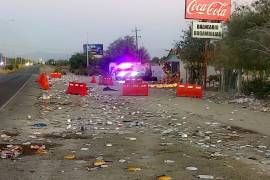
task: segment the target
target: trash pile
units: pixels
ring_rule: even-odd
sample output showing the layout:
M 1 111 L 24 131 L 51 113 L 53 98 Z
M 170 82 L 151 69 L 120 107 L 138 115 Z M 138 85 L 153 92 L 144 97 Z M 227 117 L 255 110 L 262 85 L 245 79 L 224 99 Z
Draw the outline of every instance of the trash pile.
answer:
M 0 148 L 1 159 L 13 159 L 17 158 L 22 155 L 33 155 L 35 154 L 40 155 L 44 155 L 48 153 L 46 149 L 45 145 L 14 145 L 10 144 L 8 145 L 1 145 Z
M 209 92 L 207 93 L 206 94 L 206 98 L 219 104 L 227 104 L 225 103 L 232 104 L 237 104 L 241 106 L 243 108 L 247 108 L 254 111 L 265 112 L 270 112 L 270 101 L 268 100 L 259 100 L 252 96 L 244 96 L 246 95 L 237 96 L 236 98 L 235 94 L 219 94 L 218 92 L 212 93 L 214 92 Z
M 13 159 L 19 156 L 23 153 L 23 148 L 21 146 L 15 145 L 8 145 L 4 148 L 1 148 L 0 151 L 2 160 L 3 159 Z

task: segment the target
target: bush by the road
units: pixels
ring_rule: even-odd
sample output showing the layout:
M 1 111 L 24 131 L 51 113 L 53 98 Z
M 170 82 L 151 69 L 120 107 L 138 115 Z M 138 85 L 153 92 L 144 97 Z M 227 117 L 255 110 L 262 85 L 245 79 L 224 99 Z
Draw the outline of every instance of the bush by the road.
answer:
M 255 94 L 254 95 L 255 97 L 260 99 L 270 97 L 270 83 L 268 82 L 267 82 L 260 80 L 255 80 L 248 82 L 244 83 L 243 88 L 243 92 L 247 95 Z

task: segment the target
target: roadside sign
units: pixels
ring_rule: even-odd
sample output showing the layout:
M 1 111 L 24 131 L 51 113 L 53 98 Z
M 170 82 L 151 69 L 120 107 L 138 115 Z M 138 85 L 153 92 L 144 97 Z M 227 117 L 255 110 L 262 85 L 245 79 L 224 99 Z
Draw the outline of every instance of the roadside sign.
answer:
M 220 23 L 213 23 L 205 22 L 193 21 L 192 28 L 192 37 L 195 38 L 200 38 L 217 39 L 222 39 L 223 33 L 222 28 L 222 24 Z
M 83 48 L 85 54 L 87 51 L 87 45 L 88 45 L 88 53 L 89 52 L 93 55 L 103 55 L 103 44 L 89 44 L 85 44 L 84 43 Z
M 186 0 L 185 9 L 185 17 L 186 19 L 203 20 L 210 20 L 223 21 L 227 21 L 230 19 L 231 11 L 231 0 Z

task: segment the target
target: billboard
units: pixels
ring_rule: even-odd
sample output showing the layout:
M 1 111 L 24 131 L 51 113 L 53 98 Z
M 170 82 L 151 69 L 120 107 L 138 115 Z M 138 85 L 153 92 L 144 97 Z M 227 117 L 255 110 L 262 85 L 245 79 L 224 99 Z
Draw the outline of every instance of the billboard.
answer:
M 222 39 L 223 34 L 222 25 L 221 23 L 214 23 L 202 22 L 194 21 L 192 25 L 192 37 L 195 38 L 201 38 L 218 39 Z
M 186 0 L 185 9 L 185 17 L 186 19 L 205 20 L 212 20 L 223 21 L 227 21 L 230 19 L 231 11 L 231 0 Z
M 88 44 L 88 52 L 89 52 L 93 55 L 103 55 L 103 44 Z M 87 52 L 87 44 L 84 44 L 83 47 L 84 54 L 85 53 Z

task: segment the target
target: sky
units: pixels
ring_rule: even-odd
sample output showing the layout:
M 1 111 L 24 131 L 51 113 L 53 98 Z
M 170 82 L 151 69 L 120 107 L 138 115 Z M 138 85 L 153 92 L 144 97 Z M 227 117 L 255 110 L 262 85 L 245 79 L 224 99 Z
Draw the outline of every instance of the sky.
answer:
M 140 29 L 139 36 L 140 34 L 139 44 L 147 48 L 152 58 L 156 56 L 160 57 L 167 54 L 167 50 L 172 48 L 175 41 L 180 39 L 182 31 L 186 28 L 189 21 L 184 19 L 184 0 L 0 0 L 0 52 L 8 56 L 29 56 L 28 59 L 35 55 L 44 53 L 67 55 L 82 51 L 82 45 L 88 41 L 90 43 L 103 43 L 105 48 L 112 42 L 120 37 L 128 35 L 134 36 L 135 25 Z M 253 1 L 251 0 L 234 0 L 240 3 Z

